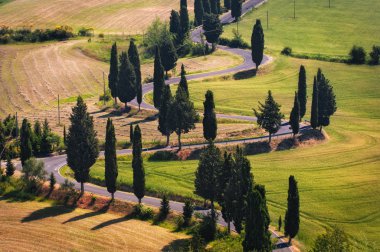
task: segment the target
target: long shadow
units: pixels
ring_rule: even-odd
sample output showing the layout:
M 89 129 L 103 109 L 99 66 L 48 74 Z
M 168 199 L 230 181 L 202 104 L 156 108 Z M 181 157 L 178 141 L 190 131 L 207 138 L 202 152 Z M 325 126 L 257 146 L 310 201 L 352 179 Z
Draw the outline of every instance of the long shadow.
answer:
M 247 79 L 253 77 L 257 76 L 256 75 L 256 69 L 251 69 L 247 70 L 241 71 L 233 75 L 233 78 L 236 80 L 240 80 Z
M 280 242 L 282 243 L 277 243 L 275 246 L 276 249 L 280 249 L 289 247 L 289 244 L 286 242 Z
M 50 206 L 52 207 L 48 207 L 41 209 L 39 209 L 33 212 L 28 216 L 23 218 L 21 221 L 22 223 L 34 221 L 43 219 L 48 218 L 55 217 L 64 214 L 70 213 L 74 211 L 74 208 L 69 208 L 62 206 Z
M 112 225 L 133 219 L 133 216 L 131 215 L 127 215 L 129 216 L 126 216 L 119 218 L 107 221 L 97 225 L 90 229 L 93 230 L 98 230 L 106 227 Z
M 62 224 L 66 224 L 67 223 L 78 221 L 88 218 L 100 215 L 106 213 L 108 210 L 110 205 L 110 201 L 109 203 L 99 210 L 95 212 L 90 212 L 80 215 L 73 217 L 63 222 Z
M 153 116 L 149 116 L 143 119 L 135 121 L 131 123 L 128 123 L 121 126 L 129 126 L 131 124 L 137 124 L 149 122 L 157 120 L 157 116 L 155 115 Z
M 178 239 L 176 240 L 175 240 L 170 243 L 162 248 L 161 251 L 169 252 L 180 251 L 187 251 L 188 245 L 190 241 L 190 239 Z

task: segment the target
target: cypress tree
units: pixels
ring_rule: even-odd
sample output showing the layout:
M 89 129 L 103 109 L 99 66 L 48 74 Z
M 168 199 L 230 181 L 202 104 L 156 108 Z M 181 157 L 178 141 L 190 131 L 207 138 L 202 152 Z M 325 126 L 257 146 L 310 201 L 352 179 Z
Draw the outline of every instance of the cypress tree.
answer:
M 214 102 L 213 93 L 212 91 L 208 90 L 205 95 L 204 108 L 203 129 L 203 134 L 205 139 L 208 140 L 215 140 L 215 139 L 217 135 L 217 121 L 215 111 L 215 106 Z
M 256 64 L 256 71 L 257 71 L 263 59 L 264 45 L 264 34 L 260 19 L 257 19 L 255 24 L 253 28 L 252 36 L 251 37 L 252 57 L 253 62 Z
M 312 99 L 311 116 L 311 121 L 310 119 L 311 126 L 314 130 L 315 129 L 319 126 L 318 119 L 318 85 L 316 77 L 314 76 L 313 92 Z
M 130 124 L 130 143 L 133 144 L 134 133 L 133 124 Z
M 128 56 L 126 52 L 122 52 L 121 56 L 120 57 L 120 65 L 118 82 L 117 87 L 118 88 L 117 93 L 120 101 L 124 103 L 125 103 L 125 109 L 127 109 L 127 103 L 133 100 L 136 96 L 136 77 L 134 68 L 131 64 L 129 60 Z
M 190 200 L 186 200 L 183 208 L 183 212 L 184 226 L 189 226 L 191 222 L 192 216 L 194 211 L 194 207 L 192 202 Z
M 163 67 L 166 72 L 166 77 L 168 77 L 168 71 L 169 71 L 175 67 L 177 63 L 178 57 L 176 50 L 172 41 L 170 38 L 168 38 L 163 41 L 160 48 L 160 52 L 161 62 Z
M 234 19 L 235 17 L 235 20 L 237 23 L 242 14 L 242 0 L 231 0 L 231 5 L 230 3 L 231 11 L 231 15 Z
M 232 213 L 231 209 L 227 206 L 225 197 L 226 195 L 227 185 L 231 176 L 232 176 L 232 172 L 234 163 L 233 162 L 232 155 L 225 152 L 224 155 L 224 161 L 223 165 L 217 172 L 217 200 L 218 204 L 222 207 L 222 211 L 221 209 L 223 219 L 227 222 L 228 226 L 228 231 L 230 234 L 230 223 L 232 220 Z
M 110 65 L 110 69 L 108 77 L 109 83 L 109 88 L 111 91 L 111 95 L 115 100 L 115 105 L 117 101 L 117 93 L 118 73 L 119 72 L 118 65 L 118 59 L 117 46 L 116 41 L 112 46 L 111 50 Z
M 202 1 L 203 3 L 204 14 L 209 14 L 211 13 L 211 9 L 210 0 L 204 0 Z
M 23 119 L 21 128 L 20 133 L 20 159 L 23 166 L 27 160 L 31 158 L 33 154 L 32 145 L 32 135 L 31 126 L 27 119 Z
M 171 11 L 170 22 L 170 31 L 173 35 L 175 39 L 175 44 L 177 48 L 181 43 L 181 39 L 182 31 L 181 25 L 180 16 L 178 12 L 174 10 Z
M 181 45 L 185 39 L 188 35 L 190 27 L 189 14 L 188 15 L 187 1 L 185 0 L 186 4 L 183 4 L 183 6 L 181 1 L 180 11 L 180 15 L 181 33 Z
M 186 73 L 185 68 L 183 64 L 181 66 L 181 74 L 180 74 L 181 76 L 179 84 L 179 87 L 181 87 L 187 95 L 188 96 L 189 96 L 188 83 L 187 84 Z
M 206 38 L 207 42 L 214 44 L 218 42 L 220 36 L 223 32 L 223 28 L 219 18 L 217 15 L 211 14 L 205 14 L 204 16 L 204 20 L 203 24 L 204 34 Z
M 270 219 L 269 212 L 267 207 L 266 198 L 266 193 L 265 186 L 259 184 L 255 184 L 253 189 L 259 192 L 262 198 L 262 206 L 264 213 L 264 223 L 267 230 L 269 229 Z
M 187 2 L 187 0 L 180 0 L 180 6 L 183 6 L 188 7 Z
M 271 91 L 268 91 L 268 96 L 266 100 L 264 106 L 263 104 L 259 102 L 259 111 L 256 111 L 256 109 L 254 109 L 254 113 L 257 118 L 257 122 L 260 126 L 262 128 L 266 130 L 269 134 L 269 142 L 271 142 L 271 135 L 277 133 L 281 126 L 281 121 L 284 117 L 284 116 L 280 111 L 281 106 L 274 100 L 272 96 Z
M 299 121 L 300 123 L 300 107 L 298 99 L 298 95 L 296 91 L 295 94 L 294 103 L 290 116 L 290 120 L 289 122 L 291 126 L 292 131 L 294 136 L 298 134 L 299 132 L 300 126 Z
M 46 118 L 43 124 L 43 130 L 41 140 L 40 152 L 45 155 L 49 154 L 51 152 L 52 148 L 52 146 L 50 142 L 49 138 L 51 134 L 51 130 L 48 123 L 47 119 Z
M 216 0 L 216 2 L 218 14 L 222 14 L 221 0 Z
M 329 80 L 323 75 L 320 69 L 319 70 L 320 74 L 320 78 L 318 82 L 318 123 L 321 131 L 323 126 L 328 126 L 330 123 L 330 117 L 335 113 L 337 109 L 336 104 L 336 98 L 333 89 L 332 85 L 331 85 Z
M 300 67 L 298 85 L 298 99 L 300 107 L 300 119 L 301 121 L 306 112 L 307 96 L 307 90 L 306 75 L 306 71 L 304 66 L 302 64 Z
M 136 80 L 135 83 L 135 88 L 137 99 L 137 101 L 139 105 L 139 109 L 140 111 L 140 106 L 142 102 L 142 86 L 141 67 L 140 60 L 138 51 L 136 46 L 133 40 L 131 40 L 128 52 L 129 59 L 131 63 L 134 68 Z
M 300 219 L 299 214 L 299 206 L 300 208 L 299 198 L 298 187 L 297 182 L 294 176 L 290 176 L 289 179 L 289 185 L 287 203 L 287 209 L 285 217 L 285 236 L 289 236 L 289 244 L 291 244 L 291 240 L 296 236 L 299 230 Z
M 224 0 L 224 7 L 228 10 L 232 9 L 231 8 L 231 0 Z
M 56 182 L 56 179 L 53 172 L 51 172 L 49 180 L 49 185 L 50 193 L 53 192 Z
M 159 107 L 161 104 L 161 100 L 164 84 L 165 86 L 164 73 L 164 69 L 161 62 L 161 59 L 158 46 L 156 48 L 154 66 L 154 73 L 153 86 L 154 84 L 153 96 L 154 104 L 155 108 L 159 109 Z
M 211 13 L 217 15 L 219 14 L 217 5 L 217 1 L 215 0 L 210 0 L 211 9 Z
M 195 18 L 194 23 L 195 21 L 195 26 L 199 26 L 203 24 L 203 17 L 204 13 L 203 2 L 202 0 L 194 0 L 194 10 Z
M 114 199 L 114 194 L 116 191 L 116 185 L 118 174 L 118 170 L 116 152 L 116 146 L 115 129 L 111 119 L 109 118 L 108 117 L 106 130 L 105 149 L 105 153 L 104 151 L 105 159 L 105 179 L 107 190 L 110 194 L 111 192 L 112 197 L 111 201 L 115 200 Z
M 166 219 L 170 211 L 170 206 L 169 201 L 166 195 L 167 194 L 164 194 L 162 199 L 161 201 L 161 205 L 159 213 L 159 219 L 162 220 Z
M 245 157 L 242 149 L 238 146 L 234 155 L 234 163 L 237 168 L 242 175 L 241 182 L 241 191 L 244 199 L 246 199 L 249 192 L 252 189 L 253 185 L 253 176 L 251 172 L 251 165 L 249 160 Z
M 67 137 L 65 125 L 64 124 L 63 133 L 63 142 L 66 147 L 67 144 Z
M 160 106 L 159 112 L 158 125 L 158 129 L 161 133 L 162 135 L 167 137 L 166 146 L 168 146 L 170 141 L 170 136 L 173 132 L 172 128 L 170 124 L 170 116 L 171 118 L 170 112 L 170 108 L 173 102 L 173 99 L 169 85 L 165 85 L 162 97 L 162 102 Z
M 41 143 L 42 135 L 42 131 L 40 122 L 37 120 L 34 125 L 33 129 L 32 140 L 32 147 L 34 155 L 39 155 L 40 153 Z
M 243 251 L 271 251 L 271 244 L 270 233 L 266 224 L 266 214 L 265 210 L 266 204 L 259 192 L 256 190 L 251 190 L 248 195 L 247 202 L 248 204 L 246 217 L 245 236 L 243 243 Z
M 144 197 L 145 193 L 145 172 L 143 164 L 142 153 L 142 142 L 141 131 L 139 126 L 138 124 L 135 128 L 134 132 L 133 145 L 133 158 L 132 162 L 133 174 L 133 190 L 136 197 L 138 198 L 139 204 L 141 204 L 141 199 Z
M 77 182 L 81 183 L 81 196 L 84 192 L 84 183 L 88 181 L 90 169 L 96 161 L 99 154 L 97 135 L 96 131 L 94 130 L 93 119 L 87 111 L 87 107 L 80 95 L 77 99 L 77 103 L 75 107 L 73 107 L 71 116 L 70 117 L 71 126 L 69 128 L 67 138 L 67 163 L 70 168 L 74 172 L 74 176 Z
M 15 169 L 15 168 L 9 156 L 9 154 L 7 158 L 6 169 L 6 176 L 10 177 L 14 175 Z
M 189 99 L 185 91 L 180 87 L 177 90 L 175 98 L 170 108 L 170 120 L 171 130 L 176 132 L 178 139 L 179 150 L 182 146 L 181 141 L 181 135 L 187 133 L 191 130 L 195 128 L 195 123 L 198 119 L 198 115 L 194 109 L 194 105 Z
M 211 140 L 209 144 L 203 151 L 200 157 L 198 168 L 195 174 L 195 182 L 194 180 L 195 188 L 195 192 L 193 192 L 206 200 L 211 200 L 211 210 L 214 215 L 214 202 L 217 197 L 217 173 L 221 168 L 223 166 L 223 162 L 221 156 L 220 150 L 214 145 Z

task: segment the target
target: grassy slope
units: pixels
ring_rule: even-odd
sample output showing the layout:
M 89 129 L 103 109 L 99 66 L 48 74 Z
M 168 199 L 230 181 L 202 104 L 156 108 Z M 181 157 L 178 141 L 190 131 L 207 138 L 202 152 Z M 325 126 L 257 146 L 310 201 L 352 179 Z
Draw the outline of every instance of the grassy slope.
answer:
M 50 250 L 53 248 L 58 251 L 103 251 L 107 250 L 152 251 L 160 251 L 164 248 L 169 249 L 167 246 L 180 239 L 184 238 L 183 235 L 174 233 L 169 230 L 140 221 L 136 220 L 122 220 L 120 216 L 107 213 L 101 214 L 81 209 L 71 209 L 59 206 L 55 206 L 45 202 L 8 202 L 0 198 L 0 218 L 2 234 L 2 250 L 7 251 L 12 251 L 16 250 L 21 251 Z M 97 226 L 103 223 L 105 227 Z M 93 227 L 101 227 L 94 230 Z M 175 246 L 170 248 L 175 250 Z
M 239 30 L 242 33 L 245 40 L 250 43 L 250 39 L 253 25 L 256 19 L 261 19 L 265 35 L 266 45 L 269 49 L 280 51 L 286 46 L 292 47 L 293 51 L 297 53 L 308 53 L 338 56 L 345 56 L 354 44 L 360 45 L 364 46 L 367 51 L 371 50 L 372 45 L 380 43 L 378 35 L 380 31 L 379 25 L 380 21 L 380 1 L 376 0 L 360 1 L 355 0 L 337 1 L 331 1 L 332 5 L 331 9 L 328 8 L 328 1 L 296 0 L 296 20 L 293 19 L 293 1 L 283 0 L 271 0 L 260 8 L 245 16 L 240 23 Z M 224 37 L 232 37 L 232 30 L 237 25 L 232 25 L 225 28 Z M 269 30 L 266 29 L 266 21 L 267 9 L 269 12 Z

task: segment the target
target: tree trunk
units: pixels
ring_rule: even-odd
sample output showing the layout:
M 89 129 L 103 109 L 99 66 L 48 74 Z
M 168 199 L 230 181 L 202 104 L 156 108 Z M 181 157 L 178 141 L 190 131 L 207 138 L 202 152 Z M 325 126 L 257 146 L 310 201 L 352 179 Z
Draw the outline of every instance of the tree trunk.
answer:
M 322 132 L 322 127 L 324 126 L 320 126 L 320 130 L 318 131 Z
M 140 205 L 141 203 L 141 198 L 138 198 L 138 201 Z
M 231 234 L 231 227 L 230 220 L 227 221 L 228 233 Z
M 289 239 L 288 245 L 291 245 L 291 242 L 292 238 L 290 236 Z
M 127 102 L 125 102 L 125 111 L 127 111 Z
M 215 213 L 214 206 L 214 202 L 215 201 L 211 200 L 211 214 L 213 221 L 215 218 Z
M 167 148 L 169 145 L 170 139 L 170 135 L 165 136 L 167 137 L 166 146 Z
M 114 193 L 110 194 L 112 195 L 111 198 L 112 196 L 111 200 L 113 203 L 114 199 Z
M 272 135 L 273 134 L 269 133 L 269 143 L 271 143 L 271 139 Z
M 181 140 L 181 134 L 178 134 L 178 143 L 179 149 L 180 151 L 182 147 Z
M 114 103 L 116 106 L 117 102 L 117 97 L 115 97 L 114 99 Z
M 139 107 L 138 112 L 140 112 L 141 108 L 141 104 L 139 102 Z
M 81 182 L 81 192 L 80 196 L 83 196 L 84 192 L 84 184 L 85 183 Z

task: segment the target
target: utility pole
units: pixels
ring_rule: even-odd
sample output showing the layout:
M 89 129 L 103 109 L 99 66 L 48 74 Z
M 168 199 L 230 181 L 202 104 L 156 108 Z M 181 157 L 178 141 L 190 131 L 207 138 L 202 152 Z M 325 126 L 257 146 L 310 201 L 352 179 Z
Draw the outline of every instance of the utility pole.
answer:
M 294 20 L 296 17 L 296 1 L 294 0 Z
M 106 94 L 105 79 L 105 75 L 103 71 L 103 80 L 104 92 L 103 101 L 103 105 L 105 105 Z
M 59 93 L 58 96 L 58 125 L 60 125 L 60 102 Z

